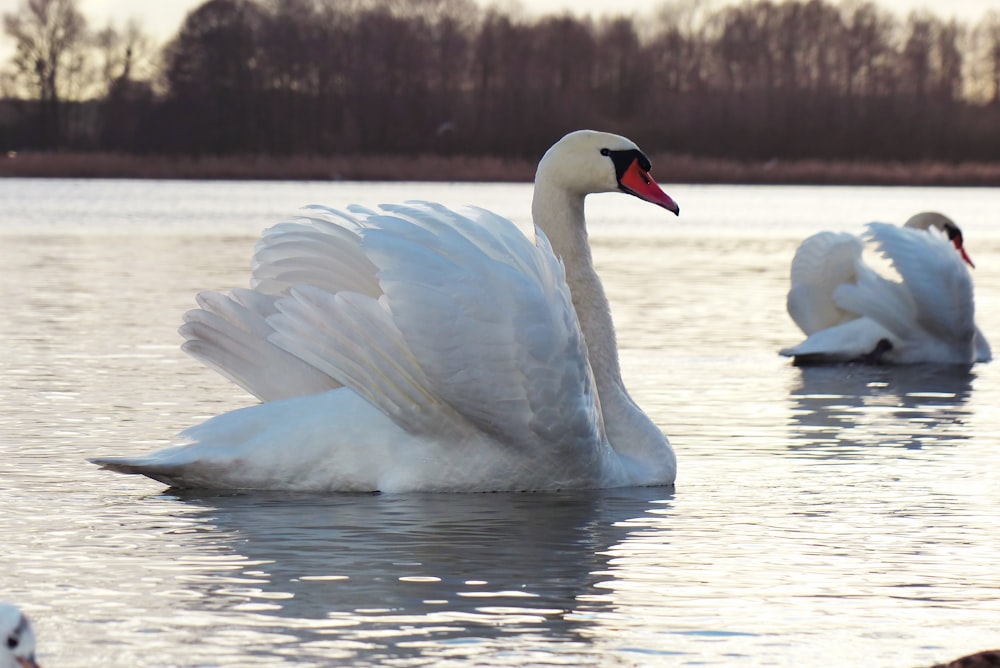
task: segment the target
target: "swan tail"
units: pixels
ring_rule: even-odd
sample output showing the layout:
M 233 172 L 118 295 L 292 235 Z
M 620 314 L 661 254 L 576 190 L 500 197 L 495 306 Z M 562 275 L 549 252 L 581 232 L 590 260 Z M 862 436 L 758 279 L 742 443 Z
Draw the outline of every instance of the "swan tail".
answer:
M 781 355 L 794 358 L 795 364 L 800 365 L 842 363 L 860 361 L 878 361 L 877 357 L 891 350 L 893 335 L 878 323 L 868 318 L 857 318 L 814 333 L 798 345 L 780 350 Z
M 294 489 L 312 491 L 372 491 L 389 488 L 400 458 L 408 452 L 420 452 L 420 446 L 406 447 L 407 435 L 373 408 L 362 398 L 344 387 L 331 391 L 252 405 L 215 416 L 180 433 L 177 444 L 143 456 L 127 457 L 99 457 L 88 460 L 104 469 L 126 474 L 143 475 L 172 487 L 211 489 Z
M 179 434 L 180 444 L 140 457 L 98 457 L 89 460 L 101 468 L 125 474 L 146 476 L 171 487 L 193 489 L 265 489 L 328 492 L 477 491 L 496 482 L 498 490 L 544 487 L 547 476 L 541 466 L 532 466 L 487 442 L 466 441 L 464 450 L 456 451 L 455 442 L 421 438 L 407 433 L 364 398 L 346 387 L 328 392 L 263 403 L 220 414 Z
M 992 353 L 990 344 L 977 325 L 975 336 L 975 362 L 988 362 L 992 360 Z
M 787 297 L 787 311 L 803 332 L 809 335 L 855 317 L 839 308 L 831 296 L 838 285 L 854 281 L 858 262 L 863 250 L 862 241 L 852 233 L 822 232 L 807 238 L 798 248 L 791 264 L 791 288 Z
M 196 467 L 179 464 L 167 464 L 156 461 L 149 457 L 105 457 L 101 458 L 92 458 L 88 460 L 102 469 L 127 475 L 142 475 L 172 488 L 185 489 L 206 489 L 216 487 L 220 474 L 224 474 L 224 467 L 220 465 L 200 465 Z

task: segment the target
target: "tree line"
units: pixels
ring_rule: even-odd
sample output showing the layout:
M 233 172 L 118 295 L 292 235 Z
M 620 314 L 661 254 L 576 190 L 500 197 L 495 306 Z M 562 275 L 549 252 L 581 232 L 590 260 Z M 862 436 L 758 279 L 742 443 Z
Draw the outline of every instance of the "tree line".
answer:
M 106 151 L 138 154 L 233 155 L 451 154 L 534 157 L 567 130 L 590 127 L 622 132 L 652 150 L 741 159 L 996 160 L 1000 153 L 1000 14 L 991 11 L 973 26 L 919 12 L 901 18 L 866 0 L 755 0 L 711 9 L 697 0 L 671 0 L 652 19 L 623 16 L 596 19 L 565 14 L 531 17 L 462 0 L 210 0 L 194 9 L 165 46 L 154 46 L 138 24 L 94 30 L 79 9 L 79 0 L 24 0 L 19 9 L 4 16 L 4 30 L 16 47 L 15 56 L 0 70 L 0 148 L 7 151 L 44 150 Z

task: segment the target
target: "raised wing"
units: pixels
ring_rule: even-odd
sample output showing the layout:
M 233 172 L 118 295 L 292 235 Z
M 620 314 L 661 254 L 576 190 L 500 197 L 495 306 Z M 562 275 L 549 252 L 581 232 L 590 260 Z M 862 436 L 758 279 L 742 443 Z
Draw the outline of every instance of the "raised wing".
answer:
M 304 210 L 310 214 L 274 226 L 266 230 L 256 245 L 252 265 L 252 286 L 255 291 L 270 295 L 286 295 L 292 286 L 311 285 L 332 293 L 351 291 L 375 297 L 381 294 L 376 275 L 376 268 L 362 251 L 359 224 L 356 218 L 334 209 L 313 205 Z
M 863 251 L 863 242 L 856 236 L 848 233 L 822 232 L 806 238 L 797 250 L 791 265 L 791 286 L 787 299 L 787 308 L 790 315 L 803 332 L 809 335 L 855 318 L 857 314 L 848 312 L 838 306 L 833 299 L 833 293 L 837 286 L 855 281 L 857 265 Z
M 434 434 L 440 428 L 454 429 L 464 422 L 477 434 L 487 434 L 513 448 L 530 448 L 542 438 L 551 445 L 553 457 L 566 457 L 560 446 L 597 443 L 602 425 L 585 346 L 561 266 L 542 235 L 536 247 L 509 221 L 481 210 L 457 212 L 433 204 L 414 203 L 384 208 L 384 213 L 356 211 L 350 224 L 360 237 L 362 250 L 376 268 L 381 297 L 355 292 L 331 293 L 321 287 L 296 287 L 276 302 L 277 313 L 266 319 L 275 332 L 269 339 L 284 350 L 358 392 L 412 434 Z
M 273 331 L 266 319 L 276 313 L 275 301 L 288 294 L 293 286 L 313 286 L 332 294 L 351 291 L 376 297 L 381 294 L 376 277 L 376 268 L 363 253 L 357 220 L 346 214 L 322 207 L 308 207 L 313 216 L 304 216 L 268 228 L 257 243 L 252 261 L 252 290 L 236 289 L 227 294 L 208 291 L 198 295 L 199 308 L 186 313 L 180 333 L 186 339 L 182 349 L 262 400 L 269 401 L 311 394 L 339 387 L 341 383 L 317 367 L 291 355 L 270 341 Z
M 943 339 L 967 341 L 975 336 L 973 284 L 968 269 L 950 242 L 940 235 L 927 231 L 911 229 L 883 223 L 870 223 L 867 235 L 875 242 L 878 249 L 893 265 L 899 274 L 915 308 L 915 320 L 926 330 Z
M 197 298 L 200 308 L 187 312 L 179 332 L 186 340 L 182 347 L 184 351 L 218 372 L 263 401 L 269 401 L 316 393 L 341 386 L 336 380 L 271 343 L 269 339 L 274 330 L 266 322 L 267 317 L 275 312 L 275 297 L 244 289 L 236 289 L 227 294 L 210 291 L 200 293 Z

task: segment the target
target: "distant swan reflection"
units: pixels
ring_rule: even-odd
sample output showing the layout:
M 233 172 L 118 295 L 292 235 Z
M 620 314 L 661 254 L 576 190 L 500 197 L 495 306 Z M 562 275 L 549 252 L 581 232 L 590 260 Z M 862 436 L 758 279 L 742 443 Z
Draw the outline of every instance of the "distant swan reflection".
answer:
M 913 449 L 970 438 L 964 424 L 972 412 L 966 404 L 972 392 L 975 374 L 966 367 L 935 365 L 918 365 L 887 367 L 844 365 L 834 366 L 802 367 L 799 383 L 790 390 L 791 417 L 789 423 L 794 443 L 789 449 L 822 455 L 859 455 L 862 449 L 880 446 Z

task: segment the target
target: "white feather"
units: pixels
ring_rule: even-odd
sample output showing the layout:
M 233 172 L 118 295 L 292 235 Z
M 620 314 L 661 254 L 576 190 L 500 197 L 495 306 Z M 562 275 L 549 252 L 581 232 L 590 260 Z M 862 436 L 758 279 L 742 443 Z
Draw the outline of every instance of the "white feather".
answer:
M 792 318 L 807 335 L 852 319 L 854 315 L 839 308 L 831 297 L 835 286 L 851 281 L 855 278 L 856 266 L 864 248 L 860 238 L 847 233 L 821 232 L 810 237 L 801 244 L 791 264 L 791 288 L 787 300 L 787 309 Z

